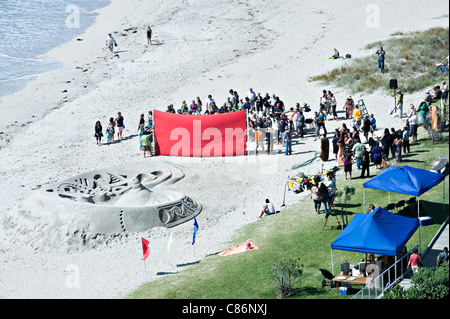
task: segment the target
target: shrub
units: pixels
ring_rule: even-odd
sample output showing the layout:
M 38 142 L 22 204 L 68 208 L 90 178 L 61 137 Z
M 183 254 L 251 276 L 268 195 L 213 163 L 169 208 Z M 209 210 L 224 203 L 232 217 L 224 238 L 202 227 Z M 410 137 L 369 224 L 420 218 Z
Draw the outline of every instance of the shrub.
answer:
M 290 296 L 294 294 L 294 286 L 301 283 L 302 278 L 303 274 L 303 266 L 300 262 L 300 258 L 287 257 L 282 259 L 278 262 L 273 265 L 271 270 L 272 274 L 272 280 L 274 284 L 278 289 L 279 294 L 280 298 Z
M 439 267 L 425 268 L 420 268 L 418 272 L 414 274 L 411 280 L 414 284 L 412 287 L 405 291 L 401 286 L 396 286 L 392 288 L 390 292 L 384 295 L 383 299 L 443 299 L 449 297 L 449 265 L 447 261 Z

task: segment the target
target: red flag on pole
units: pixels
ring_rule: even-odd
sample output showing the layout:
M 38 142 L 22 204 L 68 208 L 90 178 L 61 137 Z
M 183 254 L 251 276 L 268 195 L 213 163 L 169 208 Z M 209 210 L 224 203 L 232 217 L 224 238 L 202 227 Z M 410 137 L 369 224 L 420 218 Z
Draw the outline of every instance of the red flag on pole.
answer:
M 144 238 L 141 237 L 142 239 L 143 256 L 142 260 L 144 260 L 149 256 L 150 252 L 150 250 L 148 246 L 149 242 L 149 241 Z

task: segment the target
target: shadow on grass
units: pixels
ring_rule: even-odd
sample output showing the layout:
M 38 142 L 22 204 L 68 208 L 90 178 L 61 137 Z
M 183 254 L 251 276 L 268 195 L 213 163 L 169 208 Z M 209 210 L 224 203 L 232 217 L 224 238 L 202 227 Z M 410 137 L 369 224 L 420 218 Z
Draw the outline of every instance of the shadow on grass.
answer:
M 330 290 L 330 292 L 334 292 L 333 291 L 329 286 L 325 287 L 323 287 L 319 285 L 321 287 L 315 288 L 317 287 L 310 287 L 296 288 L 295 287 L 294 292 L 296 294 L 289 298 L 292 299 L 298 299 L 296 298 L 303 299 L 307 299 L 312 297 L 310 296 L 322 296 L 322 298 L 325 292 L 326 294 L 326 290 Z

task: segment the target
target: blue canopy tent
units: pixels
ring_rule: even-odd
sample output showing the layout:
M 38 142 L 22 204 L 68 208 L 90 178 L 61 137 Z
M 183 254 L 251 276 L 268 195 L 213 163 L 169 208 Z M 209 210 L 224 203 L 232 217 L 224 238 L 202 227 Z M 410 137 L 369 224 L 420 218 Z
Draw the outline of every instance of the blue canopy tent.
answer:
M 383 190 L 418 197 L 418 218 L 420 217 L 419 206 L 420 200 L 420 196 L 424 193 L 440 183 L 445 179 L 446 176 L 435 172 L 407 166 L 397 167 L 392 166 L 387 169 L 370 180 L 363 184 L 364 192 L 363 191 L 364 203 L 364 211 L 365 209 L 365 188 Z
M 397 193 L 405 194 L 418 197 L 427 191 L 440 183 L 445 179 L 444 175 L 434 172 L 408 166 L 396 167 L 392 166 L 362 185 L 366 188 L 376 189 L 390 191 Z
M 331 245 L 331 249 L 349 251 L 376 255 L 391 256 L 395 256 L 402 251 L 407 242 L 419 227 L 419 220 L 415 218 L 411 218 L 397 215 L 386 210 L 381 207 L 379 207 L 369 214 L 365 214 L 357 213 L 346 227 Z

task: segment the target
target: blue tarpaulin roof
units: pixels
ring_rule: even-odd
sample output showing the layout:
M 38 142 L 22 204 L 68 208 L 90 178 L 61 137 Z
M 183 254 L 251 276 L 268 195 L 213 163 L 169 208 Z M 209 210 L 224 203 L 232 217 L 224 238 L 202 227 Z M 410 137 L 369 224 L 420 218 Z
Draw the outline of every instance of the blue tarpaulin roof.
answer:
M 440 183 L 445 179 L 445 176 L 441 174 L 425 170 L 408 166 L 396 167 L 390 167 L 367 182 L 363 184 L 364 188 L 376 189 L 414 196 L 419 196 Z
M 402 250 L 407 242 L 419 227 L 419 219 L 400 216 L 389 212 L 379 207 L 369 214 L 356 214 L 351 221 L 331 245 L 332 249 L 373 254 L 388 256 L 395 256 Z

